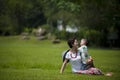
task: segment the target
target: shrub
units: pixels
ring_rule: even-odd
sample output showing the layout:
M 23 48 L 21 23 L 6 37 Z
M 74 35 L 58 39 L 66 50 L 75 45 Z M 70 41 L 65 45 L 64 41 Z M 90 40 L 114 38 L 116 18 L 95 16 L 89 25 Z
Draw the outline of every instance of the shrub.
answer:
M 85 39 L 86 37 L 90 43 L 91 46 L 100 46 L 100 45 L 102 41 L 102 37 L 103 39 L 102 35 L 103 36 L 101 32 L 96 30 L 90 29 L 92 30 L 86 30 L 84 35 Z
M 101 46 L 105 46 L 104 45 L 107 41 L 103 33 L 99 31 L 92 29 L 82 28 L 77 31 L 79 32 L 74 33 L 66 32 L 65 30 L 61 31 L 57 31 L 59 30 L 54 31 L 54 34 L 56 37 L 57 38 L 65 40 L 67 40 L 72 37 L 77 37 L 77 38 L 79 42 L 81 38 L 85 38 L 88 39 L 89 45 L 92 46 L 99 46 L 97 47 Z

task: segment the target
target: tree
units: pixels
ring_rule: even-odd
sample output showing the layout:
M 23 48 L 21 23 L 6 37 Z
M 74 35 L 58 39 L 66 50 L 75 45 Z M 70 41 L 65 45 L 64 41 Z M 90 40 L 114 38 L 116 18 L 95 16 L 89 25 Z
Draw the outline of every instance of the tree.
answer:
M 74 4 L 74 3 L 63 0 L 44 0 L 43 2 L 44 12 L 47 19 L 48 26 L 49 24 L 51 28 L 55 25 L 53 24 L 56 24 L 58 19 L 62 19 L 64 23 L 68 23 L 71 19 L 71 22 L 73 20 L 74 22 L 76 18 L 77 20 L 76 16 L 76 12 L 77 14 L 80 10 L 79 5 Z
M 2 35 L 6 35 L 6 33 L 9 34 L 13 35 L 14 34 L 20 34 L 24 29 L 24 27 L 29 27 L 29 28 L 38 26 L 39 25 L 43 24 L 45 23 L 45 19 L 42 9 L 41 4 L 39 0 L 33 1 L 35 0 L 0 0 L 0 5 L 1 3 L 0 10 L 0 34 Z

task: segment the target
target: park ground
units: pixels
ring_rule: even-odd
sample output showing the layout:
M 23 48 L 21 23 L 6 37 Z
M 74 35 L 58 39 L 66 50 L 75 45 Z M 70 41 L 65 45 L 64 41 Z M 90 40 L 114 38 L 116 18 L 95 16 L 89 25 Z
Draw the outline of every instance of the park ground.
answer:
M 33 37 L 29 40 L 22 40 L 21 41 L 20 36 L 18 36 L 2 37 L 4 36 L 0 37 L 0 80 L 120 80 L 120 65 L 119 60 L 120 62 L 120 49 L 107 49 L 89 48 L 89 52 L 92 56 L 94 60 L 95 66 L 100 69 L 105 73 L 109 72 L 113 72 L 113 76 L 109 77 L 107 76 L 89 75 L 77 74 L 73 74 L 71 71 L 70 64 L 68 63 L 65 70 L 63 74 L 60 74 L 59 71 L 62 63 L 61 54 L 64 50 L 68 49 L 68 47 L 66 43 L 66 41 L 61 41 L 61 43 L 57 44 L 53 44 L 51 40 L 46 40 L 40 41 Z

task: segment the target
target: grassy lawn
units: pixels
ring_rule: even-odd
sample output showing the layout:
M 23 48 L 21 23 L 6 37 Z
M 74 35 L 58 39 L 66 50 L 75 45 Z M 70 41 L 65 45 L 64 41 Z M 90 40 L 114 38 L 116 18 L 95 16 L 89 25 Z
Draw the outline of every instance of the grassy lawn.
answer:
M 105 76 L 89 75 L 83 75 L 73 74 L 71 71 L 70 64 L 68 64 L 63 74 L 60 74 L 59 71 L 62 63 L 61 54 L 64 50 L 68 49 L 68 47 L 65 41 L 63 41 L 59 44 L 51 44 L 53 43 L 49 40 L 39 41 L 34 38 L 34 37 L 29 40 L 22 40 L 18 37 L 20 36 L 15 36 L 11 37 L 0 37 L 0 80 L 120 80 L 120 62 L 119 64 L 120 56 L 120 50 L 101 49 L 95 49 L 91 48 L 89 49 L 89 53 L 93 56 L 96 67 L 101 69 L 104 73 L 109 72 L 109 71 L 114 73 L 113 76 L 109 77 Z

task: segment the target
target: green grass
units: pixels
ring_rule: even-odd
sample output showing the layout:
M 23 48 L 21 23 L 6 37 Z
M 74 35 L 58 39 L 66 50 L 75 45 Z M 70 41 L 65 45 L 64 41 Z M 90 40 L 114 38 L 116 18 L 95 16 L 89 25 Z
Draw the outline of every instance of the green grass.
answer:
M 0 37 L 0 80 L 120 80 L 120 62 L 119 64 L 120 56 L 120 50 L 100 49 L 89 48 L 89 53 L 93 56 L 96 67 L 100 69 L 104 72 L 109 72 L 109 71 L 114 73 L 113 76 L 109 77 L 105 76 L 89 75 L 83 75 L 73 74 L 71 71 L 70 64 L 68 64 L 63 74 L 60 74 L 59 71 L 62 63 L 61 56 L 62 51 L 63 51 L 69 48 L 68 47 L 65 41 L 63 41 L 59 44 L 51 44 L 53 43 L 49 40 L 40 41 L 36 40 L 33 36 L 30 40 L 22 40 L 21 41 L 20 36 L 14 36 L 10 37 Z

